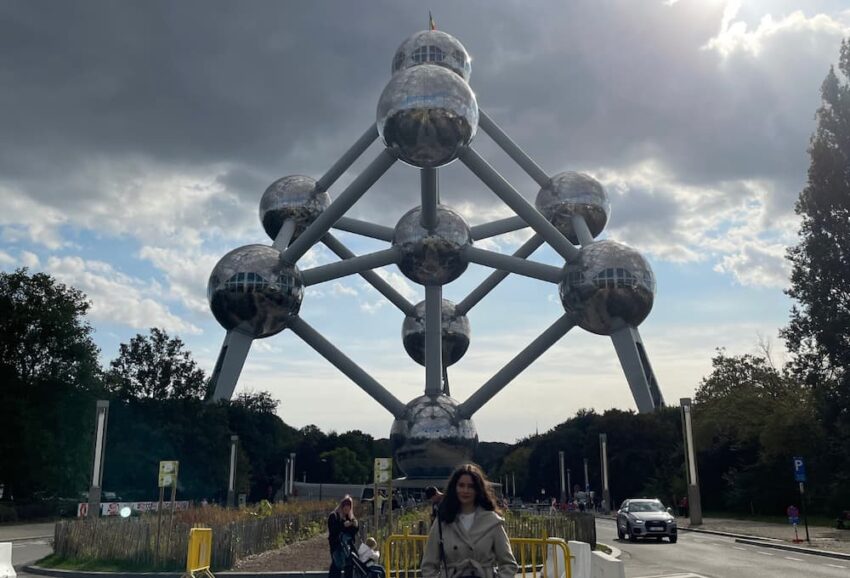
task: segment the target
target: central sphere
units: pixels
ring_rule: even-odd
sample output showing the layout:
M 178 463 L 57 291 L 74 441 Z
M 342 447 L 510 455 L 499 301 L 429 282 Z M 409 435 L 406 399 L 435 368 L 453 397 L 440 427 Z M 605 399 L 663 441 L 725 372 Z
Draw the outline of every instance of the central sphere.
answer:
M 470 460 L 478 440 L 477 432 L 473 420 L 461 418 L 458 414 L 458 402 L 450 397 L 442 394 L 433 397 L 421 396 L 408 403 L 404 415 L 393 422 L 390 434 L 390 440 L 396 461 L 402 471 L 410 478 L 447 478 L 457 466 Z
M 601 184 L 595 179 L 583 173 L 568 171 L 553 176 L 548 184 L 539 191 L 535 203 L 537 209 L 566 237 L 574 244 L 578 244 L 578 237 L 574 230 L 572 220 L 573 215 L 583 216 L 591 234 L 595 237 L 604 229 L 609 219 L 611 210 L 609 198 Z
M 588 331 L 602 335 L 609 335 L 628 325 L 636 327 L 646 318 L 652 309 L 656 288 L 655 277 L 646 259 L 634 249 L 614 241 L 607 240 L 595 242 L 581 248 L 579 258 L 565 267 L 565 279 L 559 284 L 561 301 L 565 310 L 575 315 L 578 325 Z
M 302 302 L 304 287 L 301 275 L 296 266 L 282 263 L 280 251 L 266 245 L 249 245 L 235 249 L 224 256 L 213 269 L 208 284 L 208 299 L 215 318 L 227 331 L 235 330 L 255 338 L 264 338 L 282 331 L 299 311 Z
M 470 342 L 470 325 L 467 316 L 457 314 L 455 303 L 442 298 L 441 309 L 442 355 L 442 362 L 444 367 L 448 367 L 461 359 L 468 349 Z M 404 348 L 412 359 L 421 365 L 425 366 L 425 317 L 426 305 L 423 300 L 415 306 L 415 315 L 405 317 L 402 328 L 402 336 Z
M 308 176 L 292 175 L 279 179 L 270 185 L 264 193 L 260 202 L 259 215 L 263 228 L 272 240 L 276 238 L 285 219 L 294 219 L 296 226 L 293 239 L 302 233 L 330 204 L 330 195 L 326 192 L 317 192 L 316 187 L 316 180 Z
M 456 73 L 468 82 L 471 69 L 470 58 L 464 46 L 454 37 L 444 32 L 435 30 L 428 30 L 415 33 L 403 42 L 397 50 L 393 58 L 392 69 L 393 74 L 411 67 L 423 64 L 432 64 L 444 67 Z
M 421 207 L 416 207 L 403 215 L 395 227 L 393 245 L 401 249 L 402 257 L 398 265 L 402 273 L 411 280 L 422 285 L 444 285 L 456 279 L 466 270 L 468 263 L 462 254 L 463 249 L 472 243 L 471 231 L 467 223 L 458 213 L 443 205 L 437 205 L 437 226 L 430 231 L 421 225 Z
M 469 86 L 461 77 L 446 68 L 432 64 L 422 64 L 397 72 L 390 80 L 380 97 L 377 110 L 377 128 L 387 148 L 393 150 L 402 161 L 419 168 L 436 168 L 455 160 L 462 148 L 471 142 L 477 130 L 479 114 L 476 98 Z

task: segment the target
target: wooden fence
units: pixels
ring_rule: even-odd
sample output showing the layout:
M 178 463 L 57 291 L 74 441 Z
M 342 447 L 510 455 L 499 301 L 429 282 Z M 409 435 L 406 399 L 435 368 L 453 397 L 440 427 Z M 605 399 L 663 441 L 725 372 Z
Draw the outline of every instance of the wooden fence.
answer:
M 190 525 L 175 523 L 170 532 L 167 523 L 163 523 L 158 560 L 155 560 L 157 521 L 155 514 L 130 518 L 98 518 L 62 521 L 56 524 L 54 539 L 54 553 L 63 559 L 94 560 L 119 563 L 129 568 L 157 570 L 181 570 L 185 565 Z M 326 510 L 292 515 L 276 515 L 210 526 L 213 530 L 212 569 L 230 569 L 239 558 L 274 549 L 325 530 Z

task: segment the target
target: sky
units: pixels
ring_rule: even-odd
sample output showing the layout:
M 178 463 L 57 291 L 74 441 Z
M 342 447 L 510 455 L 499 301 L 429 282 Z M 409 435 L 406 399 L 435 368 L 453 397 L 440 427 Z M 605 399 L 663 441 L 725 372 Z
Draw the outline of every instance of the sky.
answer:
M 0 269 L 42 271 L 85 292 L 92 304 L 89 317 L 104 365 L 117 355 L 119 344 L 156 326 L 182 339 L 202 368 L 211 373 L 225 333 L 211 315 L 205 296 L 209 274 L 222 255 L 243 244 L 270 243 L 257 218 L 260 198 L 272 181 L 292 173 L 320 177 L 373 122 L 396 48 L 410 35 L 427 27 L 429 7 L 439 28 L 459 39 L 473 58 L 470 84 L 481 108 L 550 175 L 567 170 L 586 172 L 601 181 L 611 199 L 612 215 L 602 237 L 627 244 L 648 257 L 659 285 L 653 310 L 639 329 L 667 403 L 693 395 L 719 346 L 731 354 L 754 353 L 768 346 L 777 364 L 787 359 L 779 332 L 789 317 L 787 248 L 797 242 L 796 199 L 804 184 L 821 83 L 850 33 L 850 5 L 839 1 L 630 0 L 512 1 L 228 2 L 208 1 L 5 1 L 0 5 Z M 610 340 L 575 328 L 474 415 L 481 440 L 510 442 L 564 422 L 581 408 L 634 410 L 635 405 Z M 325 431 L 361 430 L 377 437 L 388 436 L 392 416 L 287 329 L 253 345 L 236 391 L 268 390 L 280 401 L 279 416 L 294 427 L 316 424 Z M 408 358 L 401 344 L 402 314 L 357 276 L 308 287 L 301 316 L 404 403 L 423 393 L 425 370 Z M 466 356 L 449 370 L 452 395 L 461 402 L 563 313 L 555 285 L 512 275 L 469 313 L 473 340 Z M 348 216 L 391 226 L 419 202 L 419 171 L 398 162 L 355 204 Z M 458 161 L 440 170 L 441 199 L 474 225 L 510 216 L 510 210 Z M 539 187 L 480 130 L 472 145 L 532 203 Z M 489 271 L 472 264 L 462 278 L 444 287 L 444 297 L 459 302 Z M 413 303 L 424 299 L 424 291 L 390 266 L 378 272 Z M 382 149 L 379 140 L 329 190 L 334 199 Z M 479 243 L 485 248 L 511 254 L 531 233 L 525 230 Z M 357 255 L 385 248 L 387 244 L 340 232 L 336 235 Z M 297 265 L 303 269 L 337 260 L 327 249 L 315 246 Z M 555 252 L 544 247 L 532 259 L 561 266 Z

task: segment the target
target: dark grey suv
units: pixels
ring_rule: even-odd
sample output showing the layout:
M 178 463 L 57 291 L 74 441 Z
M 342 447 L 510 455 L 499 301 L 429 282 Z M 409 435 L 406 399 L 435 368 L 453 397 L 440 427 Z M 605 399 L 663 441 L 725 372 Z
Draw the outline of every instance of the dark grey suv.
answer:
M 627 499 L 621 505 L 617 515 L 617 533 L 620 540 L 628 537 L 630 541 L 635 542 L 639 538 L 654 538 L 660 541 L 666 536 L 672 544 L 677 541 L 677 526 L 675 518 L 668 512 L 660 501 L 656 499 Z

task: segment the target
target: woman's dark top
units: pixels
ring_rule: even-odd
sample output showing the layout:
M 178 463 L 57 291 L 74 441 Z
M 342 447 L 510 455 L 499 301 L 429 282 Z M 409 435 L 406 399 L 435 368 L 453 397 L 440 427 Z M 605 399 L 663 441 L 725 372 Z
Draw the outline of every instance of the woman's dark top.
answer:
M 332 512 L 329 516 L 327 523 L 329 533 L 328 538 L 329 544 L 331 551 L 338 549 L 341 543 L 341 538 L 343 534 L 350 536 L 352 544 L 358 531 L 358 521 L 354 518 L 349 519 L 352 523 L 349 527 L 344 526 L 344 519 L 335 512 Z

